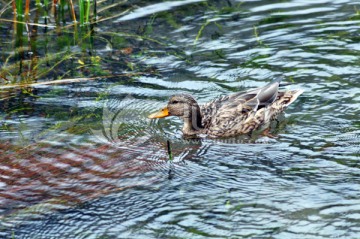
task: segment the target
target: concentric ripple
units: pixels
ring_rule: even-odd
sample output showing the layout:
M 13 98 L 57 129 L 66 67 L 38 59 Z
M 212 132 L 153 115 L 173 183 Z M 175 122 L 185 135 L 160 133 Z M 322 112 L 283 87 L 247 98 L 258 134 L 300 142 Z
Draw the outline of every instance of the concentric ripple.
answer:
M 154 73 L 150 73 L 128 79 L 111 79 L 84 84 L 38 87 L 39 100 L 28 102 L 29 108 L 17 117 L 1 112 L 0 145 L 0 237 L 5 238 L 80 238 L 321 238 L 358 238 L 360 229 L 360 140 L 359 136 L 360 92 L 359 3 L 351 0 L 233 1 L 192 1 L 136 1 L 135 10 L 107 24 L 97 26 L 99 36 L 102 29 L 139 36 L 141 30 L 147 28 L 146 35 L 128 40 L 132 47 L 142 52 L 132 55 L 134 62 L 152 69 Z M 149 120 L 147 115 L 163 107 L 171 95 L 178 93 L 189 93 L 203 103 L 222 95 L 262 85 L 277 78 L 283 79 L 289 89 L 300 88 L 305 92 L 286 112 L 283 118 L 274 125 L 274 139 L 261 136 L 255 139 L 236 138 L 217 140 L 187 140 L 182 138 L 180 118 Z M 18 102 L 3 100 L 1 107 L 10 109 Z M 112 58 L 105 51 L 101 57 L 116 66 Z M 3 98 L 13 98 L 14 93 L 2 92 Z M 114 41 L 114 52 L 122 50 Z

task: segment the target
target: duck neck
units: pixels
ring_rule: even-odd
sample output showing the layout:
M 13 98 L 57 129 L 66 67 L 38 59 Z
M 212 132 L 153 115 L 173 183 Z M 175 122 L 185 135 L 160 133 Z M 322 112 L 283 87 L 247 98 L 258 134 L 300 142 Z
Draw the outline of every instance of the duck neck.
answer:
M 189 110 L 189 114 L 185 117 L 183 118 L 184 122 L 183 130 L 184 134 L 191 135 L 201 133 L 202 130 L 204 129 L 202 125 L 202 117 L 200 111 L 200 109 L 198 105 L 195 105 L 191 107 L 191 110 Z

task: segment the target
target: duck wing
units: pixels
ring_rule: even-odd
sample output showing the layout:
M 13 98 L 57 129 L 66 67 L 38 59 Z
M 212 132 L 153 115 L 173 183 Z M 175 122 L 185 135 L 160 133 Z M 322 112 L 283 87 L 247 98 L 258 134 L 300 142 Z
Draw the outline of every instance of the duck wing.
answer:
M 251 109 L 255 111 L 258 109 L 262 108 L 269 104 L 273 103 L 276 99 L 278 94 L 279 84 L 280 86 L 280 80 L 276 81 L 274 81 L 260 88 L 255 89 L 237 93 L 230 95 L 228 100 L 231 101 L 241 103 L 246 108 Z
M 242 116 L 247 116 L 246 112 L 255 112 L 260 109 L 274 102 L 278 95 L 278 91 L 280 80 L 274 81 L 260 88 L 239 92 L 234 94 L 221 97 L 214 100 L 200 107 L 202 115 L 202 123 L 205 128 L 218 123 L 219 120 L 224 121 L 231 121 L 235 120 L 237 121 L 241 121 Z

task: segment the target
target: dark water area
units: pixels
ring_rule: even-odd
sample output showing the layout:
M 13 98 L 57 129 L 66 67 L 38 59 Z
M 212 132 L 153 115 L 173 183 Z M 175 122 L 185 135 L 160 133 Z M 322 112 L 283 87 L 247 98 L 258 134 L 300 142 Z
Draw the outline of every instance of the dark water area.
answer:
M 213 1 L 185 0 L 181 1 L 106 1 L 98 3 L 98 21 L 96 25 L 77 28 L 52 20 L 45 27 L 41 18 L 30 40 L 24 30 L 22 46 L 16 45 L 14 23 L 0 20 L 0 180 L 0 238 L 261 238 L 360 238 L 360 2 L 351 0 L 286 1 L 245 0 Z M 263 136 L 192 140 L 182 139 L 182 122 L 174 117 L 150 121 L 147 116 L 165 105 L 170 96 L 177 93 L 190 93 L 202 104 L 219 96 L 261 86 L 279 78 L 288 84 L 283 89 L 303 89 L 304 93 L 290 106 L 272 130 L 273 138 Z M 12 19 L 11 9 L 0 1 L 0 19 Z M 169 160 L 167 141 L 171 143 L 173 160 Z M 32 11 L 31 19 L 35 22 L 37 11 Z M 58 80 L 58 83 L 43 84 Z

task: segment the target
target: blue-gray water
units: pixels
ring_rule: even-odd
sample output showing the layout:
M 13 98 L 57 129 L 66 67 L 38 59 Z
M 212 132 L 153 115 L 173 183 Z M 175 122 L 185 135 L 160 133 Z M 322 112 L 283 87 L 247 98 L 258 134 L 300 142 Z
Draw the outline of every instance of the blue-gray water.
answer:
M 360 238 L 360 167 L 359 163 L 360 141 L 360 2 L 352 0 L 290 1 L 186 1 L 136 1 L 128 13 L 97 24 L 94 35 L 95 54 L 101 58 L 103 68 L 116 75 L 136 71 L 138 75 L 126 78 L 105 78 L 82 82 L 33 87 L 32 92 L 11 88 L 1 88 L 0 115 L 0 234 L 2 238 L 110 238 L 355 238 Z M 290 84 L 284 88 L 305 90 L 304 94 L 287 109 L 286 113 L 272 132 L 277 138 L 258 137 L 251 139 L 238 137 L 222 140 L 182 141 L 181 121 L 175 117 L 151 121 L 145 117 L 165 105 L 169 95 L 181 92 L 190 93 L 202 103 L 222 95 L 263 85 L 279 77 Z M 113 16 L 127 9 L 120 5 L 103 12 Z M 1 40 L 2 60 L 10 53 L 7 41 Z M 168 161 L 166 141 L 171 141 L 173 161 Z M 6 24 L 0 28 L 2 37 L 11 37 Z M 59 35 L 49 32 L 48 39 L 56 39 Z M 64 73 L 65 72 L 54 72 L 54 78 Z M 99 8 L 112 4 L 99 3 Z M 80 67 L 75 60 L 74 65 L 65 67 Z

